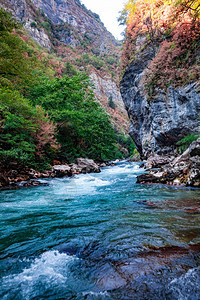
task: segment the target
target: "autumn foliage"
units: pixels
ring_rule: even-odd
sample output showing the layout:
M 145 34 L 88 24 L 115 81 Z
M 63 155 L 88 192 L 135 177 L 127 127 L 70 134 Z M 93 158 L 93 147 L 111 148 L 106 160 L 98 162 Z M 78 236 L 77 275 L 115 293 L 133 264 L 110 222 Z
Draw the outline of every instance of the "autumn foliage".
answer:
M 14 21 L 11 15 L 4 10 L 0 8 L 0 125 L 0 171 L 15 168 L 22 169 L 26 167 L 42 170 L 49 169 L 54 160 L 62 162 L 73 162 L 78 157 L 89 157 L 97 160 L 104 160 L 122 157 L 116 145 L 117 141 L 116 134 L 108 116 L 96 101 L 88 75 L 77 72 L 70 63 L 64 67 L 61 61 L 53 54 L 45 52 L 30 41 L 25 39 L 22 26 Z M 89 59 L 85 54 L 84 58 Z
M 200 63 L 199 59 L 200 43 L 200 0 L 174 0 L 170 1 L 156 0 L 155 1 L 149 0 L 144 1 L 140 0 L 135 1 L 131 0 L 126 4 L 123 14 L 126 12 L 126 21 L 127 25 L 126 38 L 123 51 L 122 60 L 123 68 L 137 56 L 138 52 L 148 47 L 152 49 L 154 53 L 154 58 L 151 62 L 146 73 L 146 83 L 147 89 L 150 94 L 154 93 L 156 87 L 166 88 L 170 85 L 183 85 L 190 81 L 199 79 L 199 73 Z M 142 47 L 138 48 L 138 40 L 144 37 Z

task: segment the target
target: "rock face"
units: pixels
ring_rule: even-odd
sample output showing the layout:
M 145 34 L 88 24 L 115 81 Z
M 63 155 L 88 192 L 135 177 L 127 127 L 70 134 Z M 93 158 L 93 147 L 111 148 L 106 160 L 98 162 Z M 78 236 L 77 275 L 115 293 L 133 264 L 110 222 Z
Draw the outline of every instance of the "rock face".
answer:
M 88 39 L 92 40 L 95 46 L 99 49 L 100 53 L 105 53 L 103 52 L 109 51 L 109 43 L 116 43 L 116 41 L 112 35 L 107 31 L 101 22 L 98 16 L 89 11 L 77 0 L 31 0 L 37 9 L 39 9 L 45 13 L 47 17 L 51 20 L 53 24 L 62 25 L 67 23 L 74 29 L 79 32 L 78 37 L 75 37 L 72 31 L 71 32 L 67 31 L 65 36 L 63 27 L 58 28 L 58 33 L 61 37 L 61 41 L 65 43 L 70 43 L 72 47 L 74 44 L 80 44 L 80 40 L 82 39 L 82 35 L 87 35 Z
M 30 1 L 22 0 L 0 0 L 0 7 L 3 8 L 7 9 L 11 11 L 14 17 L 15 17 L 19 20 L 17 21 L 23 22 L 25 28 L 29 33 L 39 44 L 41 46 L 45 47 L 49 49 L 51 48 L 51 42 L 47 33 L 43 27 L 38 28 L 33 26 L 32 24 L 34 24 L 35 20 L 35 14 L 34 16 L 33 6 L 31 6 L 31 2 Z
M 160 170 L 151 170 L 149 174 L 143 174 L 138 176 L 137 183 L 159 183 L 179 185 L 185 185 L 195 187 L 200 187 L 200 138 L 193 142 L 187 150 L 180 156 L 174 159 L 170 162 L 162 166 Z M 155 162 L 155 155 L 152 160 L 151 158 L 147 159 L 147 166 L 151 166 L 151 161 Z M 162 161 L 157 160 L 157 164 Z M 166 158 L 166 162 L 169 160 L 169 158 Z
M 178 140 L 191 133 L 195 134 L 199 134 L 200 119 L 199 121 L 200 109 L 200 84 L 196 82 L 182 87 L 175 88 L 170 86 L 166 92 L 162 90 L 157 90 L 155 97 L 148 97 L 147 93 L 145 93 L 145 87 L 143 81 L 144 77 L 144 73 L 153 57 L 153 52 L 151 48 L 146 48 L 143 50 L 140 49 L 139 53 L 126 69 L 121 84 L 121 94 L 131 122 L 130 129 L 130 133 L 142 158 L 148 158 L 152 153 L 163 154 L 174 154 L 174 146 Z
M 25 27 L 36 41 L 41 45 L 50 48 L 51 44 L 48 34 L 48 30 L 45 29 L 45 18 L 48 18 L 54 26 L 56 30 L 56 38 L 60 41 L 73 47 L 77 47 L 85 37 L 92 43 L 96 51 L 98 50 L 98 54 L 109 53 L 107 52 L 112 51 L 113 45 L 117 46 L 119 44 L 112 35 L 112 34 L 108 32 L 99 18 L 99 16 L 86 9 L 78 0 L 4 0 L 0 0 L 0 7 L 2 7 L 11 10 L 14 16 L 21 22 L 23 22 Z
M 149 157 L 146 163 L 146 169 L 158 168 L 171 162 L 174 158 L 175 157 L 162 156 L 156 155 L 158 154 L 153 154 L 153 155 Z
M 106 96 L 108 100 L 110 96 L 111 97 L 115 104 L 117 104 L 119 108 L 120 106 L 121 111 L 125 112 L 125 110 L 121 95 L 119 89 L 114 81 L 108 76 L 103 78 L 96 73 L 94 72 L 90 74 L 90 77 L 95 87 L 95 93 L 98 97 L 102 98 Z

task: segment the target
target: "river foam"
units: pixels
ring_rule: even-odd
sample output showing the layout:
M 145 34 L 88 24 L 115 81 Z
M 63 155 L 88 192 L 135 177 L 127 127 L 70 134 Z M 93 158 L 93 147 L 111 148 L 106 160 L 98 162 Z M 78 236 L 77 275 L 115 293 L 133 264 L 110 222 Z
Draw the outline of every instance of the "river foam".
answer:
M 98 177 L 96 176 L 100 174 L 93 175 L 87 174 L 83 174 L 79 175 L 76 175 L 72 178 L 65 178 L 58 180 L 57 181 L 55 185 L 55 181 L 52 181 L 52 183 L 49 187 L 53 189 L 53 193 L 57 195 L 68 195 L 68 197 L 80 196 L 90 194 L 95 194 L 98 188 L 112 184 L 110 183 L 112 182 Z
M 38 296 L 34 292 L 39 291 L 38 287 L 43 286 L 47 290 L 57 286 L 60 287 L 66 285 L 70 273 L 69 268 L 72 263 L 79 258 L 75 256 L 70 256 L 64 253 L 63 254 L 56 250 L 53 251 L 48 251 L 44 253 L 38 258 L 35 259 L 28 268 L 26 268 L 20 273 L 7 276 L 2 278 L 2 290 L 9 291 L 9 296 L 13 291 L 13 295 L 17 296 L 18 298 L 22 297 L 22 299 L 31 299 Z M 8 299 L 5 292 L 3 299 Z
M 103 172 L 106 174 L 107 173 L 112 175 L 116 174 L 120 174 L 137 173 L 141 172 L 142 170 L 138 164 L 129 163 L 128 165 L 120 164 L 113 167 L 111 167 L 105 168 Z
M 102 292 L 96 292 L 91 291 L 87 292 L 83 292 L 82 295 L 85 298 L 83 299 L 87 299 L 94 300 L 92 299 L 99 300 L 106 300 L 111 299 L 111 298 L 110 294 L 106 291 Z
M 170 298 L 172 299 L 187 300 L 191 299 L 195 300 L 200 299 L 200 267 L 199 267 L 188 270 L 184 275 L 183 275 L 178 278 L 173 279 L 168 286 L 167 292 Z

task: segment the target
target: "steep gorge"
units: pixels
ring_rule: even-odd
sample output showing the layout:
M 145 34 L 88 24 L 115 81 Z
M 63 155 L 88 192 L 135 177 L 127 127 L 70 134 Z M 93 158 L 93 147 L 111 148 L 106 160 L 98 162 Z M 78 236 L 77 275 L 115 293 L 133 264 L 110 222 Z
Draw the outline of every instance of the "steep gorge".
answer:
M 121 82 L 121 93 L 131 122 L 130 133 L 142 158 L 146 159 L 153 154 L 157 154 L 174 155 L 177 147 L 177 142 L 189 135 L 198 135 L 200 132 L 200 110 L 199 55 L 200 51 L 199 44 L 199 8 L 198 1 L 171 1 L 170 3 L 163 1 L 142 1 L 138 0 L 137 2 L 129 1 L 124 11 L 126 16 L 127 30 L 126 39 L 124 44 L 123 55 L 124 73 Z
M 150 97 L 145 90 L 144 75 L 147 70 L 149 65 L 153 58 L 153 50 L 149 46 L 148 48 L 141 50 L 134 61 L 131 62 L 126 69 L 121 84 L 121 92 L 131 123 L 130 130 L 130 134 L 133 139 L 142 158 L 146 159 L 153 153 L 169 155 L 174 155 L 174 151 L 176 148 L 176 143 L 184 137 L 190 134 L 199 134 L 199 130 L 200 122 L 199 118 L 200 112 L 200 83 L 195 81 L 183 86 L 175 87 L 170 85 L 166 91 L 157 87 L 156 95 Z

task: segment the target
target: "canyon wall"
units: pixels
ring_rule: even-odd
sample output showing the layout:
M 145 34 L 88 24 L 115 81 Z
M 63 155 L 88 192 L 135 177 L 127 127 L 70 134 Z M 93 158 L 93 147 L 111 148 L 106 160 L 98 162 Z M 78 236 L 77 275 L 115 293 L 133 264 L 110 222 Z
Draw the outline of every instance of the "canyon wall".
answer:
M 175 87 L 172 85 L 165 90 L 157 87 L 153 96 L 150 96 L 145 89 L 145 74 L 151 62 L 155 57 L 153 49 L 150 44 L 147 48 L 142 43 L 137 50 L 134 58 L 128 65 L 125 70 L 121 83 L 121 94 L 131 123 L 130 128 L 130 133 L 142 158 L 147 158 L 154 153 L 160 154 L 173 155 L 178 141 L 189 134 L 199 134 L 200 124 L 200 84 L 197 80 L 183 86 Z M 141 39 L 139 36 L 137 40 Z

